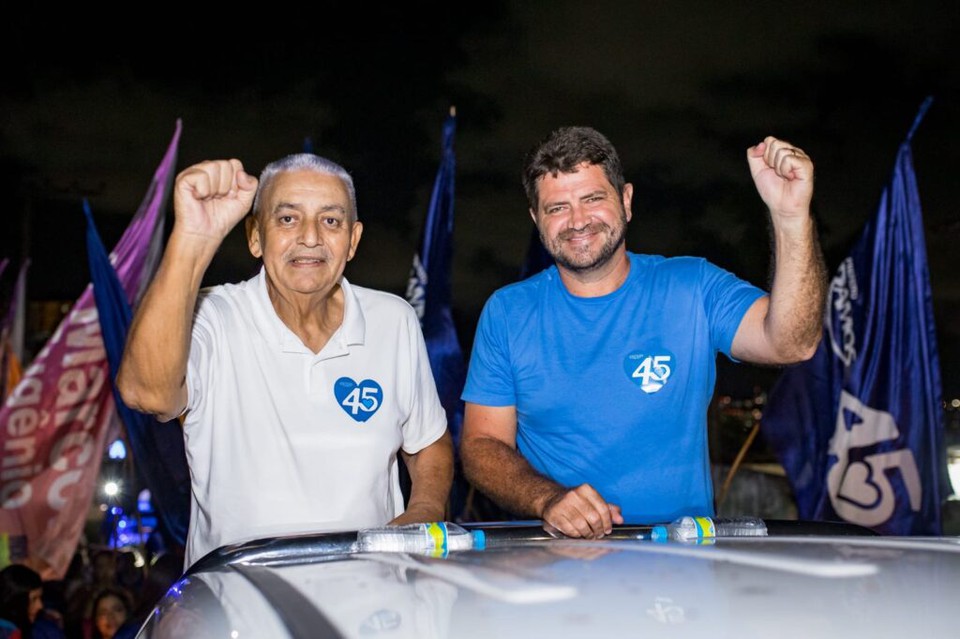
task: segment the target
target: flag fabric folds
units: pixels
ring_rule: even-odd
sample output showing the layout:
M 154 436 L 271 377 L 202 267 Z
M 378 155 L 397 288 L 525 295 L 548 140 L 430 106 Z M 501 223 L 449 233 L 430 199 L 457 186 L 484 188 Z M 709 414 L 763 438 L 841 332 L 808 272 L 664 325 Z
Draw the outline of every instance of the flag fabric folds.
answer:
M 455 115 L 451 112 L 443 124 L 442 158 L 435 181 L 418 251 L 415 255 L 406 293 L 406 298 L 416 311 L 420 320 L 432 369 L 440 399 L 446 411 L 449 429 L 455 442 L 459 442 L 463 416 L 463 403 L 460 398 L 465 378 L 465 363 L 451 314 L 451 286 L 450 279 L 454 218 L 455 155 L 454 151 Z
M 126 438 L 133 455 L 136 471 L 149 490 L 164 530 L 176 544 L 185 545 L 190 513 L 190 481 L 181 426 L 176 419 L 162 423 L 150 416 L 131 409 L 124 404 L 116 389 L 115 382 L 132 316 L 132 310 L 116 271 L 111 263 L 98 233 L 88 204 L 84 201 L 84 208 L 87 219 L 87 248 L 94 294 L 104 346 L 106 351 L 115 405 L 126 432 Z
M 4 401 L 10 392 L 19 383 L 22 376 L 21 364 L 23 359 L 24 350 L 24 330 L 26 275 L 30 265 L 30 261 L 28 257 L 23 261 L 15 283 L 8 309 L 0 331 L 0 384 L 0 402 Z M 5 258 L 0 264 L 0 276 L 4 271 L 9 261 Z
M 935 535 L 940 533 L 941 460 L 943 431 L 941 382 L 919 196 L 912 161 L 911 138 L 930 103 L 928 98 L 898 152 L 891 180 L 884 190 L 875 217 L 868 222 L 849 256 L 841 263 L 829 287 L 822 342 L 812 360 L 786 370 L 770 393 L 761 431 L 780 457 L 792 486 L 800 519 L 843 520 L 863 525 L 887 535 Z
M 0 408 L 0 529 L 5 545 L 0 551 L 12 561 L 29 564 L 46 579 L 62 578 L 71 560 L 91 504 L 108 431 L 115 418 L 108 367 L 92 286 L 88 286 L 25 372 L 24 377 Z M 113 262 L 128 299 L 138 299 L 157 263 L 162 233 L 159 229 L 181 130 L 180 121 L 140 208 L 114 249 Z

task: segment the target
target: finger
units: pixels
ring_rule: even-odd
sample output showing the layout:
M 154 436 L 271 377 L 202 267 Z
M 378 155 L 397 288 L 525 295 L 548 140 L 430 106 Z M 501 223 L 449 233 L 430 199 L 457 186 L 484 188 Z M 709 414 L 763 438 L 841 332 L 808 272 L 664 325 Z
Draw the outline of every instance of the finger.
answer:
M 812 176 L 812 162 L 800 149 L 792 148 L 786 148 L 779 151 L 776 155 L 774 169 L 779 176 L 789 180 L 800 179 Z
M 583 507 L 584 502 L 574 489 L 566 493 L 544 512 L 544 521 L 557 528 L 566 535 L 577 538 L 584 537 L 591 538 L 595 536 L 594 528 L 586 518 Z
M 234 160 L 221 160 L 216 162 L 214 177 L 217 190 L 216 196 L 226 196 L 236 192 L 236 184 L 237 178 L 235 168 L 233 164 Z
M 251 191 L 256 188 L 257 180 L 245 172 L 242 162 L 237 159 L 228 159 L 230 176 L 230 182 L 229 195 L 235 195 L 242 191 Z
M 192 194 L 195 199 L 204 199 L 211 196 L 214 190 L 212 183 L 212 177 L 209 168 L 201 165 L 196 165 L 187 169 L 180 173 L 177 179 L 178 189 L 182 189 Z
M 605 532 L 600 515 L 590 504 L 581 501 L 575 505 L 576 510 L 571 513 L 570 518 L 571 522 L 576 526 L 582 537 L 592 539 L 604 537 Z
M 769 168 L 765 158 L 769 146 L 766 140 L 765 140 L 752 147 L 748 148 L 747 153 L 747 159 L 749 168 L 752 176 L 756 177 L 761 172 Z
M 571 500 L 575 503 L 568 503 L 569 508 L 563 513 L 569 526 L 576 531 L 575 537 L 592 538 L 596 538 L 596 525 L 590 521 L 589 514 L 582 509 L 582 504 L 577 501 Z
M 766 144 L 763 140 L 760 143 L 747 149 L 748 159 L 752 157 L 755 158 L 762 158 L 766 149 Z
M 565 512 L 558 512 L 553 514 L 550 524 L 566 536 L 574 538 L 579 538 L 583 537 L 582 528 L 575 519 L 570 517 Z
M 184 171 L 181 175 L 187 185 L 191 187 L 197 199 L 210 199 L 228 195 L 234 187 L 235 180 L 233 167 L 228 160 L 219 160 L 202 162 Z
M 778 153 L 782 153 L 783 149 L 789 149 L 792 145 L 785 141 L 776 138 L 772 136 L 767 136 L 764 140 L 764 151 L 763 158 L 768 167 L 775 168 Z
M 258 179 L 255 177 L 241 170 L 238 174 L 237 184 L 241 191 L 255 191 L 258 185 Z
M 621 508 L 617 505 L 613 504 L 608 504 L 611 518 L 612 522 L 617 525 L 622 525 L 624 521 Z
M 581 498 L 582 502 L 579 506 L 582 514 L 589 524 L 595 535 L 599 537 L 612 532 L 612 521 L 608 504 L 596 490 L 588 484 L 582 484 L 575 489 L 576 494 Z
M 768 136 L 764 141 L 764 151 L 763 158 L 768 167 L 772 168 L 777 175 L 786 179 L 793 179 L 812 174 L 812 163 L 804 151 L 787 141 Z

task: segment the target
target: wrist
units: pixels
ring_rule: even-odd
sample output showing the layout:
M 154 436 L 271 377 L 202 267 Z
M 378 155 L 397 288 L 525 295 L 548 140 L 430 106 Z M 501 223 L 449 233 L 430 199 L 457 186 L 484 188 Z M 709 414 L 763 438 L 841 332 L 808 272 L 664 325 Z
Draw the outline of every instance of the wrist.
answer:
M 775 235 L 780 235 L 786 237 L 808 237 L 812 235 L 815 229 L 815 224 L 813 218 L 809 212 L 805 213 L 799 213 L 781 214 L 771 211 L 770 214 L 773 231 Z
M 541 519 L 544 519 L 547 513 L 553 505 L 560 501 L 566 492 L 566 489 L 558 485 L 546 486 L 537 497 L 534 502 L 534 506 L 533 511 L 535 515 Z

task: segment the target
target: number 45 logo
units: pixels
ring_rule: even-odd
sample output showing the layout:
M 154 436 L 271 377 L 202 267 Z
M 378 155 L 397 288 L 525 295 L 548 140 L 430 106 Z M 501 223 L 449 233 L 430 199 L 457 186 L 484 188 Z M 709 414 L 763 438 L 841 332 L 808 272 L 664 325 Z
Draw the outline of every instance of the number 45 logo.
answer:
M 334 383 L 335 398 L 346 414 L 358 422 L 365 422 L 378 410 L 382 402 L 383 394 L 381 386 L 375 380 L 365 379 L 358 383 L 349 377 L 342 377 Z
M 914 512 L 920 511 L 922 503 L 922 486 L 918 469 L 913 453 L 908 447 L 863 455 L 862 459 L 852 461 L 850 452 L 857 449 L 868 449 L 878 444 L 897 440 L 900 435 L 898 427 L 890 413 L 869 407 L 854 396 L 841 389 L 834 436 L 830 442 L 829 454 L 837 459 L 828 471 L 827 482 L 830 501 L 837 514 L 848 521 L 866 526 L 876 526 L 884 523 L 893 515 L 898 497 L 888 475 L 892 471 L 897 470 L 905 486 L 910 508 Z M 848 427 L 847 414 L 851 415 L 853 423 Z
M 675 360 L 673 354 L 666 351 L 662 351 L 657 354 L 652 354 L 636 352 L 629 354 L 624 361 L 624 370 L 630 380 L 637 385 L 646 393 L 655 393 L 665 386 L 673 371 Z

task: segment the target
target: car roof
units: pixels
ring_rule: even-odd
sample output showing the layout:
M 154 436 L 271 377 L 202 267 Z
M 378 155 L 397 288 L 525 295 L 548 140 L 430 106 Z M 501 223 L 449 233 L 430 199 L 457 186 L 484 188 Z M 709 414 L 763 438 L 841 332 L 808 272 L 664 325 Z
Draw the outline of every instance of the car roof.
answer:
M 875 637 L 954 632 L 959 619 L 954 602 L 960 577 L 960 541 L 956 538 L 861 537 L 857 528 L 815 526 L 831 534 L 812 534 L 801 526 L 772 526 L 770 537 L 722 538 L 706 544 L 658 543 L 636 538 L 636 531 L 617 530 L 616 538 L 596 541 L 553 539 L 537 525 L 521 524 L 485 525 L 487 549 L 448 553 L 444 558 L 408 553 L 359 553 L 355 532 L 275 538 L 221 549 L 198 562 L 163 598 L 140 634 L 144 637 L 206 636 L 243 637 L 549 637 L 635 636 L 669 632 L 671 637 L 778 635 L 777 639 L 830 636 Z

